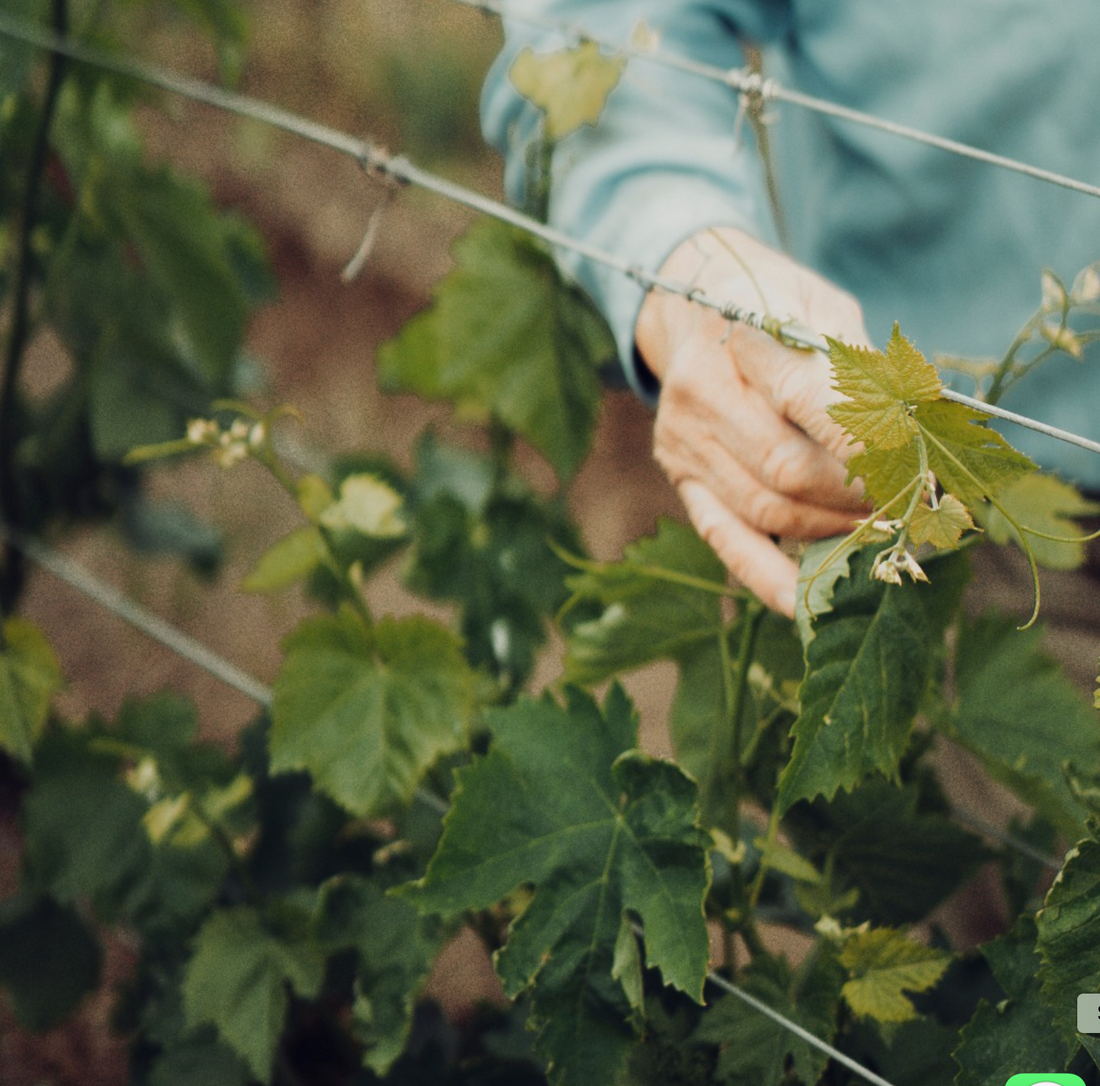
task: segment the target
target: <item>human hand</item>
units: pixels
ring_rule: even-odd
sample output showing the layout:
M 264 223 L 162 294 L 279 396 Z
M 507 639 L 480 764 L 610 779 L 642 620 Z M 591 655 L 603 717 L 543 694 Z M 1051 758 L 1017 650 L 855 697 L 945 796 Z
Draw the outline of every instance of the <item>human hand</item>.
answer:
M 636 328 L 636 347 L 662 385 L 655 426 L 655 456 L 680 495 L 692 523 L 735 577 L 775 610 L 793 616 L 798 567 L 777 545 L 775 538 L 810 539 L 851 532 L 855 517 L 867 514 L 859 489 L 845 486 L 849 438 L 825 411 L 838 398 L 827 358 L 821 352 L 789 349 L 758 329 L 725 321 L 720 314 L 672 294 L 651 291 L 643 305 Z M 857 345 L 870 346 L 859 305 L 851 296 L 783 254 L 738 231 L 728 228 L 706 231 L 678 247 L 661 270 L 663 276 L 700 287 L 713 299 L 797 321 L 811 330 Z

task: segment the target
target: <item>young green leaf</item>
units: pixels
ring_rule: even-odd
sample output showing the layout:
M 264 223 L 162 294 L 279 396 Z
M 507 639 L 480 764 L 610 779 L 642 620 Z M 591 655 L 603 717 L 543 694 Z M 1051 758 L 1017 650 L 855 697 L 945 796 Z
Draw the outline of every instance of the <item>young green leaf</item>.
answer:
M 1072 838 L 1079 834 L 1084 813 L 1066 782 L 1062 766 L 1068 761 L 1084 766 L 1100 764 L 1100 722 L 1078 690 L 1041 649 L 1042 630 L 1018 630 L 1011 620 L 988 614 L 973 622 L 962 623 L 956 644 L 955 701 L 950 717 L 943 722 L 951 737 L 980 757 L 990 774 L 1010 787 L 1017 796 L 1034 806 Z
M 620 562 L 584 564 L 583 571 L 567 579 L 574 603 L 594 601 L 604 608 L 598 618 L 577 624 L 569 633 L 565 666 L 565 680 L 588 685 L 659 659 L 679 659 L 717 641 L 725 629 L 720 606 L 727 575 L 714 553 L 688 525 L 662 517 L 656 537 L 641 539 L 627 546 Z
M 944 494 L 935 507 L 921 503 L 916 506 L 909 522 L 909 537 L 914 546 L 927 544 L 938 549 L 949 549 L 957 545 L 963 533 L 975 527 L 967 508 L 952 494 Z
M 215 1026 L 221 1038 L 247 1062 L 255 1078 L 269 1082 L 274 1057 L 289 1004 L 289 989 L 305 999 L 317 996 L 324 974 L 324 955 L 313 942 L 285 939 L 266 928 L 259 915 L 251 908 L 240 906 L 213 912 L 195 938 L 193 951 L 183 979 L 182 992 L 187 1021 L 193 1027 L 208 1023 Z
M 282 537 L 267 550 L 241 584 L 242 591 L 251 592 L 272 592 L 285 588 L 306 577 L 321 563 L 326 553 L 323 541 L 317 528 L 311 525 L 299 528 Z
M 371 537 L 386 538 L 397 538 L 406 534 L 407 526 L 403 512 L 403 499 L 394 489 L 372 474 L 356 474 L 347 477 L 341 482 L 339 499 L 321 512 L 319 519 L 321 525 L 333 531 L 350 529 Z
M 851 346 L 829 339 L 830 357 L 835 377 L 835 387 L 846 399 L 828 409 L 830 416 L 856 440 L 876 449 L 893 450 L 908 444 L 916 432 L 913 411 L 917 404 L 931 402 L 939 397 L 942 385 L 936 370 L 912 344 L 903 337 L 896 325 L 884 352 Z
M 953 1055 L 959 1069 L 955 1086 L 987 1086 L 992 1082 L 1005 1082 L 1022 1067 L 1041 1067 L 1057 1072 L 1066 1066 L 1070 1052 L 1058 1036 L 1050 1009 L 1045 1005 L 1035 978 L 1040 963 L 1036 950 L 1035 922 L 1025 915 L 1009 934 L 982 946 L 981 950 L 1006 998 L 992 1005 L 983 1000 L 971 1020 L 961 1031 L 959 1045 Z
M 1067 853 L 1062 869 L 1049 890 L 1043 907 L 1036 916 L 1038 952 L 1043 964 L 1039 972 L 1044 1002 L 1052 1010 L 1055 1027 L 1067 1044 L 1072 1045 L 1076 1039 L 1076 999 L 1079 994 L 1100 991 L 1100 842 L 1091 837 L 1081 841 Z
M 546 136 L 553 141 L 557 141 L 584 125 L 595 125 L 610 94 L 618 83 L 626 63 L 625 56 L 605 55 L 596 43 L 587 40 L 576 47 L 541 55 L 528 46 L 517 56 L 508 74 L 517 90 L 545 113 Z
M 829 1058 L 782 1025 L 749 1008 L 732 997 L 724 997 L 706 1011 L 693 1039 L 719 1045 L 718 1078 L 729 1086 L 747 1086 L 796 1081 L 811 1086 L 818 1081 Z M 785 959 L 767 954 L 754 958 L 737 979 L 741 988 L 825 1042 L 831 1042 L 836 1028 L 836 1018 L 843 976 L 833 955 L 821 953 L 806 974 L 795 977 Z
M 936 985 L 950 961 L 950 954 L 915 943 L 896 929 L 878 928 L 857 931 L 848 935 L 840 951 L 839 962 L 848 970 L 849 978 L 840 993 L 856 1015 L 887 1023 L 900 1023 L 916 1017 L 917 1012 L 907 994 L 923 992 Z
M 270 744 L 272 772 L 307 769 L 318 787 L 355 815 L 384 815 L 409 802 L 425 771 L 442 755 L 461 747 L 472 708 L 472 674 L 462 656 L 458 640 L 443 627 L 419 615 L 401 620 L 382 619 L 369 631 L 356 616 L 347 611 L 306 621 L 286 641 L 286 658 L 275 683 Z
M 445 399 L 498 420 L 530 442 L 547 458 L 561 479 L 570 478 L 588 450 L 599 405 L 598 364 L 615 355 L 611 335 L 586 299 L 564 285 L 547 252 L 527 234 L 487 219 L 469 230 L 454 246 L 456 267 L 436 289 L 432 308 L 414 319 L 398 336 L 381 347 L 378 359 L 379 382 L 389 391 L 413 391 L 432 399 Z
M 1074 538 L 1083 534 L 1075 519 L 1100 514 L 1100 504 L 1087 499 L 1071 485 L 1053 476 L 1035 473 L 1021 477 L 999 495 L 998 503 L 1015 522 L 1048 535 L 1067 537 L 1069 542 L 1046 539 L 1027 532 L 1026 541 L 1037 563 L 1045 568 L 1065 570 L 1079 568 L 1085 560 L 1085 543 Z M 992 542 L 1000 544 L 1019 543 L 1017 531 L 997 507 L 987 503 L 975 507 L 975 515 Z
M 51 699 L 61 685 L 60 665 L 45 636 L 32 624 L 21 618 L 4 619 L 0 636 L 0 748 L 22 762 L 30 763 L 34 744 L 45 724 Z
M 615 1081 L 630 1047 L 630 1031 L 623 1025 L 631 1010 L 623 988 L 612 976 L 624 916 L 635 915 L 643 925 L 646 966 L 660 970 L 666 982 L 700 1000 L 708 953 L 702 907 L 709 881 L 706 837 L 698 828 L 694 784 L 673 765 L 652 760 L 634 749 L 637 719 L 623 692 L 613 686 L 602 711 L 588 696 L 572 690 L 567 705 L 525 701 L 491 714 L 492 743 L 488 755 L 458 772 L 458 784 L 441 843 L 423 879 L 406 891 L 422 910 L 450 913 L 491 906 L 519 885 L 533 884 L 534 897 L 512 927 L 506 947 L 497 956 L 497 968 L 510 996 L 531 988 L 533 1014 L 555 1083 L 572 1084 Z
M 965 559 L 943 560 L 935 584 L 920 586 L 910 583 L 888 586 L 869 578 L 875 555 L 866 549 L 853 557 L 851 578 L 836 583 L 832 610 L 817 619 L 814 638 L 806 647 L 806 677 L 801 692 L 802 710 L 793 727 L 794 749 L 780 780 L 778 802 L 783 811 L 799 800 L 833 796 L 839 788 L 850 790 L 873 771 L 892 777 L 908 742 L 914 716 L 934 665 L 933 636 L 943 613 L 954 612 L 965 578 Z

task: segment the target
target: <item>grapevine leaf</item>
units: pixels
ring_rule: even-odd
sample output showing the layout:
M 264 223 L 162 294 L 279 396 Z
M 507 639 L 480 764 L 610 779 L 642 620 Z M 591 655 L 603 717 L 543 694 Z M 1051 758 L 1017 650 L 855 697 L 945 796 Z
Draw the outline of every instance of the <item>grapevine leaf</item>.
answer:
M 992 1082 L 1005 1082 L 1022 1067 L 1040 1067 L 1056 1070 L 1064 1068 L 1070 1053 L 1058 1038 L 1050 1011 L 1043 1001 L 1035 977 L 1040 964 L 1036 951 L 1035 921 L 1026 916 L 1020 918 L 1011 933 L 981 947 L 981 951 L 1006 997 L 995 1005 L 982 1001 L 970 1022 L 961 1031 L 959 1045 L 953 1055 L 960 1070 L 955 1080 L 956 1086 L 987 1086 Z
M 460 748 L 472 707 L 472 675 L 462 657 L 459 642 L 443 627 L 419 615 L 402 620 L 382 619 L 369 631 L 354 614 L 347 611 L 306 621 L 286 641 L 286 658 L 275 682 L 270 743 L 272 772 L 302 769 L 309 771 L 318 787 L 355 815 L 385 814 L 409 802 L 425 771 L 441 756 Z
M 416 996 L 426 977 L 439 950 L 443 931 L 439 924 L 420 917 L 409 903 L 386 895 L 379 885 L 354 876 L 338 876 L 322 885 L 314 917 L 313 934 L 318 943 L 327 950 L 349 948 L 357 951 L 356 980 L 356 999 L 352 1014 L 355 1034 L 366 1050 L 364 1064 L 377 1074 L 385 1075 L 402 1051 L 409 1036 Z
M 878 778 L 871 778 L 850 794 L 839 794 L 828 804 L 818 800 L 793 829 L 803 851 L 822 864 L 831 860 L 836 877 L 859 890 L 858 917 L 882 925 L 911 923 L 922 919 L 992 856 L 979 840 L 939 811 L 922 809 L 920 787 L 914 783 L 899 789 Z
M 903 337 L 896 325 L 884 352 L 851 346 L 829 339 L 830 357 L 835 377 L 835 388 L 847 399 L 829 408 L 829 415 L 855 439 L 877 449 L 888 450 L 897 449 L 911 442 L 916 430 L 911 411 L 917 404 L 930 402 L 938 398 L 942 385 L 936 370 L 912 344 Z
M 791 731 L 795 742 L 791 758 L 780 779 L 778 802 L 783 811 L 799 800 L 833 796 L 840 787 L 849 791 L 864 777 L 876 771 L 892 777 L 907 744 L 913 719 L 934 665 L 933 645 L 935 628 L 957 605 L 965 572 L 965 556 L 939 562 L 939 573 L 930 585 L 904 584 L 890 587 L 869 578 L 874 552 L 865 550 L 853 557 L 851 578 L 836 582 L 832 610 L 817 619 L 814 638 L 806 647 L 806 677 L 801 690 L 802 710 Z
M 1100 765 L 1100 723 L 1080 693 L 1040 649 L 1041 629 L 1017 630 L 1011 620 L 987 614 L 973 623 L 962 623 L 956 646 L 956 700 L 947 726 L 952 737 L 982 759 L 989 773 L 1073 837 L 1079 834 L 1083 813 L 1064 777 L 1063 766 L 1067 760 L 1079 765 Z
M 226 374 L 242 339 L 248 307 L 234 264 L 234 250 L 227 224 L 214 210 L 207 195 L 198 185 L 165 169 L 135 169 L 117 172 L 114 185 L 101 189 L 108 214 L 118 219 L 122 231 L 132 241 L 151 279 L 172 301 L 203 370 L 212 380 Z
M 33 746 L 45 725 L 51 698 L 61 685 L 60 665 L 45 636 L 32 624 L 20 618 L 10 618 L 4 621 L 0 635 L 0 748 L 20 761 L 27 762 L 31 760 Z
M 19 89 L 29 72 L 35 57 L 35 52 L 32 47 L 3 34 L 0 38 L 0 103 L 4 102 L 9 94 Z M 7 0 L 5 10 L 14 18 L 29 21 L 35 16 L 37 9 L 36 0 Z
M 546 136 L 556 142 L 585 124 L 595 125 L 610 94 L 619 81 L 626 62 L 625 57 L 604 55 L 596 43 L 587 40 L 574 48 L 541 55 L 528 46 L 517 56 L 508 74 L 516 90 L 545 113 Z
M 1100 1038 L 1083 1034 L 1079 1034 L 1079 1040 L 1083 1048 L 1091 1057 L 1096 1066 L 1100 1069 Z
M 378 360 L 379 380 L 388 391 L 414 391 L 427 398 L 449 400 L 498 420 L 532 443 L 548 459 L 561 479 L 570 478 L 589 448 L 599 402 L 597 364 L 614 355 L 614 345 L 604 324 L 578 292 L 564 285 L 548 254 L 536 242 L 515 228 L 487 220 L 470 229 L 454 246 L 456 267 L 437 288 L 431 309 L 414 319 L 397 337 L 381 347 Z
M 938 549 L 949 549 L 957 545 L 963 532 L 974 528 L 974 523 L 965 506 L 953 494 L 943 494 L 936 509 L 922 503 L 916 506 L 909 523 L 909 537 L 914 547 L 926 543 Z
M 64 904 L 90 897 L 102 913 L 111 914 L 132 894 L 151 863 L 151 845 L 141 826 L 147 806 L 143 799 L 120 779 L 116 760 L 95 752 L 77 736 L 60 735 L 42 744 L 33 785 L 24 802 L 23 817 L 27 848 L 27 862 L 34 884 Z
M 1036 470 L 1036 466 L 1029 458 L 1015 450 L 999 433 L 985 425 L 986 416 L 964 405 L 943 399 L 918 406 L 913 415 L 928 443 L 929 466 L 944 490 L 953 494 L 970 507 L 990 497 L 996 497 L 1020 478 Z
M 149 1086 L 198 1086 L 209 1083 L 219 1086 L 247 1086 L 253 1081 L 246 1064 L 236 1052 L 219 1040 L 215 1032 L 209 1028 L 191 1032 L 177 1044 L 173 1045 L 158 1058 L 151 1068 L 148 1079 Z
M 462 609 L 461 625 L 468 657 L 475 666 L 488 665 L 514 688 L 519 687 L 534 665 L 536 650 L 545 641 L 549 619 L 565 600 L 565 563 L 551 551 L 549 540 L 572 549 L 580 544 L 563 504 L 545 501 L 512 478 L 495 494 L 490 460 L 425 438 L 417 448 L 417 470 L 411 494 L 413 551 L 405 568 L 405 582 L 417 593 L 458 602 Z
M 324 958 L 318 947 L 310 942 L 287 940 L 266 929 L 255 910 L 242 906 L 213 912 L 195 937 L 193 952 L 185 970 L 181 989 L 188 1023 L 193 1027 L 209 1023 L 215 1026 L 221 1038 L 244 1059 L 257 1079 L 268 1081 L 289 1002 L 288 987 L 305 999 L 317 996 L 323 979 Z
M 1062 869 L 1049 890 L 1043 907 L 1036 916 L 1038 952 L 1043 964 L 1039 972 L 1044 1002 L 1053 1011 L 1054 1025 L 1065 1041 L 1072 1046 L 1076 1037 L 1076 1000 L 1079 993 L 1100 991 L 1100 841 L 1087 837 L 1067 853 Z
M 52 1028 L 69 1016 L 83 998 L 98 985 L 102 954 L 99 941 L 74 909 L 44 897 L 32 902 L 16 896 L 0 904 L 0 985 L 10 997 L 17 1019 L 24 1028 L 36 1032 Z
M 741 1001 L 726 996 L 705 1013 L 694 1039 L 719 1045 L 718 1078 L 731 1086 L 753 1086 L 797 1080 L 808 1085 L 818 1082 L 829 1057 L 789 1031 L 786 1027 L 745 1006 Z M 824 953 L 817 958 L 807 975 L 797 982 L 785 958 L 769 955 L 756 957 L 737 979 L 741 988 L 825 1042 L 831 1042 L 836 1028 L 836 1014 L 843 976 L 834 958 Z
M 602 713 L 594 701 L 574 689 L 565 708 L 550 701 L 526 702 L 490 714 L 493 742 L 487 756 L 458 771 L 458 784 L 439 848 L 422 880 L 407 890 L 420 909 L 452 913 L 493 905 L 520 884 L 533 884 L 534 897 L 512 927 L 506 948 L 497 955 L 497 967 L 509 996 L 533 987 L 532 1004 L 541 1050 L 550 1058 L 556 1083 L 614 1082 L 630 1048 L 629 1030 L 623 1025 L 631 1010 L 621 985 L 611 977 L 624 916 L 636 915 L 643 925 L 646 965 L 660 970 L 666 982 L 700 1000 L 708 955 L 702 907 L 709 881 L 706 838 L 698 828 L 694 784 L 672 764 L 656 761 L 633 749 L 637 718 L 621 689 L 612 687 Z
M 889 1023 L 903 1022 L 916 1017 L 917 1012 L 905 992 L 919 993 L 928 990 L 938 982 L 950 960 L 950 955 L 942 951 L 915 943 L 897 929 L 878 928 L 853 932 L 846 939 L 839 955 L 840 963 L 848 970 L 850 978 L 840 991 L 855 1015 Z
M 1000 494 L 998 502 L 1018 524 L 1047 534 L 1072 538 L 1083 533 L 1075 518 L 1100 514 L 1100 504 L 1086 499 L 1072 486 L 1053 476 L 1035 473 L 1022 477 Z M 1045 568 L 1067 570 L 1080 567 L 1085 559 L 1085 543 L 1080 541 L 1062 542 L 1042 538 L 1028 533 L 1026 540 L 1037 563 Z M 975 514 L 992 542 L 1002 544 L 1020 541 L 1017 533 L 999 509 L 989 504 L 982 504 L 975 509 Z
M 325 550 L 323 541 L 316 527 L 304 526 L 281 538 L 266 551 L 242 583 L 241 588 L 247 592 L 270 592 L 280 590 L 308 576 L 324 558 Z
M 719 594 L 706 590 L 706 582 L 720 591 L 726 582 L 726 573 L 714 553 L 689 526 L 662 517 L 655 537 L 640 540 L 626 546 L 621 562 L 593 564 L 567 581 L 576 601 L 594 601 L 604 608 L 598 618 L 577 624 L 569 634 L 565 665 L 566 681 L 592 684 L 657 659 L 679 659 L 722 636 L 723 628 Z M 700 587 L 682 582 L 685 577 L 705 583 Z
M 839 537 L 815 541 L 808 545 L 800 561 L 795 610 L 795 620 L 799 636 L 805 645 L 814 637 L 813 623 L 817 617 L 832 610 L 832 599 L 837 582 L 850 576 L 849 564 L 852 557 L 859 549 L 858 541 L 846 542 Z

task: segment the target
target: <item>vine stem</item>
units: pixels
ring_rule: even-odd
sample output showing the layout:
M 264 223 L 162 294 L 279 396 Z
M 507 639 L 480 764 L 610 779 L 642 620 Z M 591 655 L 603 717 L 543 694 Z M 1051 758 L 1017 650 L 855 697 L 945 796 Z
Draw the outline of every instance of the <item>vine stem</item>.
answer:
M 66 70 L 66 58 L 59 53 L 51 53 L 47 62 L 47 79 L 41 114 L 32 145 L 18 229 L 11 323 L 0 384 L 0 519 L 18 529 L 22 524 L 15 456 L 17 443 L 16 406 L 19 379 L 30 335 L 30 292 L 33 270 L 32 236 L 39 212 L 39 197 L 49 149 L 49 136 Z M 6 544 L 0 556 L 0 610 L 13 607 L 24 577 L 24 561 L 21 551 Z M 51 0 L 51 26 L 57 36 L 64 37 L 68 32 L 68 0 Z

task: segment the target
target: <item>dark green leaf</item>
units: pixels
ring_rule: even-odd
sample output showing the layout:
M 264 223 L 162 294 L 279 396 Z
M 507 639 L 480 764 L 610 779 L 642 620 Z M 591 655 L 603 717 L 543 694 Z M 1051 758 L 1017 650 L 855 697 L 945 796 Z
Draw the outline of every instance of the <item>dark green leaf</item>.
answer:
M 245 906 L 213 912 L 196 937 L 192 956 L 188 964 L 182 988 L 187 1020 L 192 1027 L 208 1023 L 215 1026 L 221 1038 L 246 1061 L 254 1076 L 265 1082 L 270 1078 L 272 1061 L 284 1023 L 290 990 L 307 999 L 317 996 L 323 977 L 324 959 L 321 949 L 311 942 L 286 939 L 267 929 L 256 912 Z
M 855 915 L 881 925 L 898 925 L 920 921 L 993 856 L 978 838 L 959 827 L 942 811 L 922 809 L 920 790 L 915 784 L 899 789 L 880 779 L 869 779 L 850 794 L 838 794 L 827 804 L 819 800 L 806 815 L 807 826 L 796 832 L 799 840 L 805 839 L 810 854 L 821 862 L 831 856 L 834 871 L 844 884 L 860 890 Z
M 30 762 L 33 746 L 45 724 L 51 699 L 61 685 L 60 665 L 46 638 L 34 625 L 21 618 L 9 618 L 0 625 L 0 748 L 22 762 Z
M 1072 1045 L 1076 1035 L 1076 1001 L 1079 994 L 1100 991 L 1100 843 L 1091 837 L 1076 844 L 1067 855 L 1062 869 L 1049 891 L 1044 906 L 1037 915 L 1037 949 L 1043 964 L 1039 974 L 1045 1003 L 1052 1010 L 1055 1027 L 1067 1043 Z
M 410 801 L 425 771 L 442 755 L 460 748 L 472 709 L 472 675 L 461 654 L 458 641 L 444 627 L 418 616 L 401 620 L 383 619 L 370 630 L 352 613 L 306 621 L 286 640 L 286 658 L 275 683 L 270 742 L 272 772 L 307 769 L 318 787 L 351 812 L 361 815 L 388 813 Z
M 499 420 L 543 452 L 562 479 L 571 476 L 588 450 L 599 403 L 597 364 L 615 352 L 610 335 L 587 301 L 564 286 L 550 258 L 538 243 L 514 228 L 487 219 L 473 228 L 455 245 L 456 268 L 437 289 L 432 310 L 416 319 L 379 353 L 379 376 L 383 386 L 392 391 L 414 391 L 433 399 L 445 399 Z
M 32 65 L 38 54 L 33 48 L 5 35 L 0 35 L 0 106 L 3 106 L 6 97 L 20 88 L 30 71 Z M 37 0 L 5 0 L 5 11 L 9 16 L 30 22 L 38 7 Z
M 658 659 L 680 659 L 716 642 L 725 629 L 719 602 L 728 576 L 714 553 L 688 525 L 662 517 L 655 537 L 642 539 L 625 547 L 623 559 L 615 563 L 591 563 L 567 582 L 577 601 L 594 601 L 604 608 L 598 619 L 578 624 L 570 633 L 565 664 L 567 681 L 591 684 Z
M 990 774 L 1010 787 L 1020 798 L 1033 805 L 1070 836 L 1078 834 L 1084 813 L 1066 782 L 1062 766 L 1068 761 L 1084 766 L 1100 764 L 1100 722 L 1076 688 L 1040 649 L 1040 629 L 1016 630 L 1012 621 L 989 614 L 960 628 L 956 651 L 956 695 L 950 735 L 981 758 Z
M 633 751 L 637 723 L 625 695 L 615 686 L 602 714 L 594 702 L 575 691 L 565 709 L 551 702 L 524 702 L 491 715 L 493 741 L 488 755 L 457 774 L 459 782 L 440 847 L 424 878 L 410 890 L 415 903 L 423 909 L 452 913 L 489 906 L 523 883 L 535 885 L 534 898 L 514 924 L 496 965 L 511 996 L 534 985 L 533 1004 L 542 1051 L 551 1059 L 555 1080 L 562 1083 L 611 1082 L 621 1070 L 631 1039 L 624 1021 L 631 1011 L 622 989 L 611 977 L 623 916 L 637 915 L 645 930 L 646 966 L 660 969 L 666 982 L 699 999 L 707 961 L 707 938 L 701 910 L 709 879 L 705 838 L 697 827 L 693 784 L 677 769 Z
M 852 576 L 836 583 L 831 610 L 820 616 L 812 628 L 815 635 L 806 647 L 806 677 L 801 690 L 802 711 L 792 730 L 795 743 L 790 762 L 781 776 L 778 801 L 783 811 L 800 799 L 834 795 L 838 789 L 849 790 L 874 771 L 892 778 L 909 740 L 913 719 L 932 673 L 935 635 L 958 603 L 965 574 L 965 557 L 951 556 L 936 563 L 931 585 L 887 586 L 869 577 L 875 553 L 866 549 L 851 559 Z
M 98 985 L 102 954 L 99 940 L 74 910 L 44 897 L 29 903 L 14 897 L 0 905 L 0 985 L 10 997 L 16 1016 L 23 1027 L 33 1031 L 43 1031 L 58 1025 L 72 1013 L 84 997 Z
M 253 1080 L 244 1061 L 230 1048 L 218 1039 L 214 1031 L 198 1030 L 172 1047 L 156 1060 L 149 1074 L 147 1086 L 237 1086 L 247 1086 Z
M 358 952 L 353 1020 L 356 1037 L 366 1048 L 364 1064 L 380 1076 L 386 1074 L 405 1046 L 412 1024 L 415 1000 L 439 950 L 444 929 L 437 922 L 421 917 L 407 901 L 385 896 L 379 885 L 354 876 L 333 878 L 321 888 L 314 928 L 315 940 L 327 949 L 352 948 Z
M 1041 998 L 1035 976 L 1040 964 L 1035 947 L 1035 924 L 1030 918 L 1021 918 L 1010 934 L 981 948 L 1007 998 L 995 1006 L 983 1001 L 970 1022 L 961 1032 L 961 1042 L 953 1056 L 960 1069 L 955 1081 L 956 1086 L 987 1086 L 991 1083 L 1003 1083 L 1023 1068 L 1041 1068 L 1051 1071 L 1062 1071 L 1071 1052 L 1058 1038 L 1051 1013 Z
M 824 1070 L 828 1057 L 781 1025 L 729 995 L 707 1009 L 695 1038 L 721 1047 L 717 1070 L 722 1081 L 733 1086 L 775 1086 L 795 1080 L 813 1086 Z M 820 954 L 806 975 L 795 976 L 784 958 L 769 955 L 756 957 L 738 978 L 738 986 L 828 1044 L 833 1039 L 843 974 L 830 954 Z

